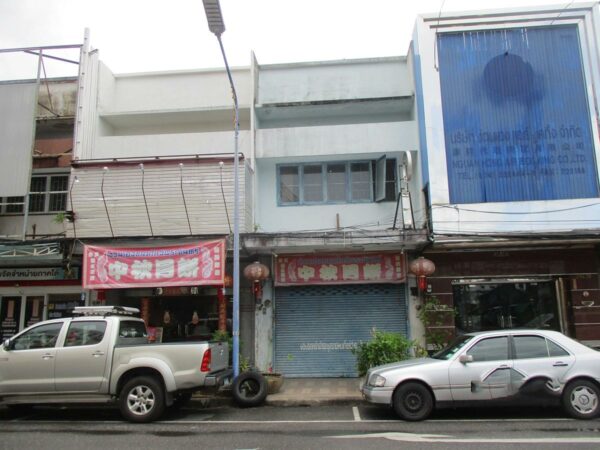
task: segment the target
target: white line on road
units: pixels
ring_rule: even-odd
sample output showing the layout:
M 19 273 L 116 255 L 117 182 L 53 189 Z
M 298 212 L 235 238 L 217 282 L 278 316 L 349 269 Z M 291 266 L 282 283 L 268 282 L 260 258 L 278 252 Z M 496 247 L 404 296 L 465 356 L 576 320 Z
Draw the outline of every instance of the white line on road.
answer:
M 352 408 L 354 419 L 356 421 L 361 421 L 360 413 L 359 412 L 358 407 L 355 406 L 353 407 Z
M 458 438 L 454 436 L 404 433 L 399 433 L 389 432 L 387 433 L 376 433 L 351 435 L 329 436 L 329 438 L 344 439 L 357 439 L 382 438 L 395 441 L 429 443 L 500 443 L 505 444 L 509 443 L 522 444 L 570 444 L 593 443 L 600 443 L 600 437 L 574 437 L 562 438 L 558 437 L 548 438 L 475 438 Z
M 153 423 L 178 425 L 176 424 L 292 424 L 315 423 L 355 423 L 357 420 L 252 420 L 208 420 L 201 418 L 190 420 L 157 421 Z M 478 423 L 541 422 L 573 422 L 577 420 L 573 419 L 564 419 L 557 418 L 553 419 L 463 419 L 431 420 L 422 422 L 423 424 L 444 423 Z M 113 420 L 99 421 L 93 420 L 70 420 L 69 423 L 86 424 L 127 424 L 127 421 L 117 420 Z M 20 419 L 15 419 L 10 423 L 25 423 L 29 425 L 34 423 L 57 424 L 64 424 L 67 422 L 53 419 L 49 420 L 32 420 L 23 421 Z M 409 424 L 398 419 L 386 420 L 377 420 L 361 419 L 361 423 L 384 423 Z

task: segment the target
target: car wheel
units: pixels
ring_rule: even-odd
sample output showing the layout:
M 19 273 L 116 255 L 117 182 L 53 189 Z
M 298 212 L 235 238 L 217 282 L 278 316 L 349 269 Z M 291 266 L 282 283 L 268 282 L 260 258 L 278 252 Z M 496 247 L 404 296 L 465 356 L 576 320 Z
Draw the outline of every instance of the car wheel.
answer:
M 119 399 L 121 413 L 124 418 L 132 422 L 143 423 L 152 421 L 160 417 L 165 408 L 165 398 L 163 388 L 159 382 L 153 377 L 142 376 L 133 378 L 125 384 L 121 391 Z
M 240 373 L 234 380 L 232 386 L 232 395 L 237 405 L 244 407 L 257 406 L 263 403 L 267 395 L 267 383 L 264 377 L 259 372 L 251 371 Z
M 566 412 L 572 417 L 580 419 L 592 419 L 599 415 L 600 409 L 600 390 L 596 384 L 586 380 L 575 380 L 567 385 L 563 394 L 563 406 Z
M 422 384 L 413 382 L 409 382 L 400 386 L 395 392 L 393 398 L 393 406 L 396 413 L 402 418 L 409 421 L 418 421 L 426 419 L 433 412 L 433 398 L 429 390 Z
M 176 395 L 171 406 L 172 409 L 179 409 L 183 407 L 189 403 L 192 397 L 192 392 L 183 392 Z

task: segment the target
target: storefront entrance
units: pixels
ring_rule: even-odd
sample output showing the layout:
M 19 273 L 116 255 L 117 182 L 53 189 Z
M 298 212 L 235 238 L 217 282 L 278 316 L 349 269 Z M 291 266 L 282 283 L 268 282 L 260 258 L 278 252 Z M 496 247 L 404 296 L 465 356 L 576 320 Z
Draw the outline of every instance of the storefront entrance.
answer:
M 357 377 L 356 358 L 351 350 L 360 342 L 371 340 L 371 329 L 408 334 L 407 310 L 404 284 L 365 284 L 363 285 L 301 286 L 277 288 L 275 302 L 275 342 L 274 369 L 290 377 Z
M 456 323 L 457 333 L 464 333 L 499 329 L 522 328 L 551 329 L 560 331 L 560 319 L 554 281 L 550 280 L 492 280 L 488 281 L 472 280 L 458 280 L 453 283 L 453 293 L 456 312 Z

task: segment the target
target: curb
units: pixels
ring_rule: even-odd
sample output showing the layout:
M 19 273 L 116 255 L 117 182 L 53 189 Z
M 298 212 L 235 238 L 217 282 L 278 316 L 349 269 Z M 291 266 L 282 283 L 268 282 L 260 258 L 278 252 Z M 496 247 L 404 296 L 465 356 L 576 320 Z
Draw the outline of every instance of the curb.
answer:
M 362 399 L 354 397 L 321 398 L 285 398 L 275 399 L 267 397 L 264 405 L 271 406 L 289 407 L 298 406 L 333 406 L 356 405 L 362 403 Z
M 273 398 L 268 395 L 263 405 L 264 406 L 289 407 L 335 406 L 354 405 L 362 404 L 363 400 L 355 397 L 339 397 L 333 398 L 329 397 L 317 398 Z M 237 407 L 232 397 L 228 396 L 219 395 L 217 396 L 193 397 L 189 405 L 198 408 L 225 407 Z

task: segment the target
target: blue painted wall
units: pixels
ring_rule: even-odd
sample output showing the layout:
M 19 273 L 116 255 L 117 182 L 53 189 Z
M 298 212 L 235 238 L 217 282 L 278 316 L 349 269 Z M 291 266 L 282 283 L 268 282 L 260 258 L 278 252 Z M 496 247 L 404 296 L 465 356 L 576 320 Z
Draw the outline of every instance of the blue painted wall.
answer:
M 588 198 L 598 196 L 598 182 L 580 46 L 577 26 L 523 28 L 442 34 L 438 36 L 439 71 L 441 87 L 450 203 L 473 203 Z

